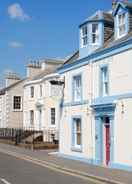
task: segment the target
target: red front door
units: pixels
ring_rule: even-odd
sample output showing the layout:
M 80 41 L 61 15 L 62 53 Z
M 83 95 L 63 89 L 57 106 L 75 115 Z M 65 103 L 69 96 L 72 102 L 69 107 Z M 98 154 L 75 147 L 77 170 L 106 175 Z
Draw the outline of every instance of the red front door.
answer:
M 110 160 L 110 126 L 109 119 L 108 116 L 105 120 L 105 133 L 106 139 L 105 137 L 106 142 L 105 140 L 106 154 L 106 165 L 108 165 Z

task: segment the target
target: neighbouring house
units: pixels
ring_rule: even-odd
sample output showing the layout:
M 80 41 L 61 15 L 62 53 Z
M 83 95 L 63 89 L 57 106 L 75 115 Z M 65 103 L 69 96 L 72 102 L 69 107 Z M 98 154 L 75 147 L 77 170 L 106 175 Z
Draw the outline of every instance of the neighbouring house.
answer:
M 24 121 L 23 125 L 25 129 L 30 129 L 39 131 L 43 131 L 43 140 L 49 142 L 53 140 L 53 138 L 57 140 L 58 140 L 58 135 L 60 111 L 60 102 L 62 94 L 61 94 L 63 90 L 62 91 L 63 86 L 58 73 L 56 73 L 57 68 L 61 66 L 64 62 L 63 60 L 57 59 L 45 59 L 40 61 L 41 71 L 38 75 L 25 82 L 24 87 L 24 99 L 23 103 L 24 113 Z M 30 63 L 30 67 L 34 67 L 31 65 Z
M 11 130 L 11 128 L 18 129 L 22 129 L 23 127 L 23 104 L 24 86 L 25 82 L 29 80 L 40 73 L 41 71 L 41 69 L 39 63 L 36 64 L 32 62 L 32 64 L 29 64 L 27 67 L 27 76 L 23 79 L 21 79 L 18 75 L 18 74 L 11 72 L 7 72 L 5 75 L 5 87 L 1 87 L 0 92 L 0 129 L 7 128 Z M 32 65 L 34 66 L 31 66 Z
M 132 169 L 132 148 L 130 144 L 132 132 L 132 113 L 131 115 L 132 107 L 132 3 L 123 1 L 121 2 L 113 2 L 111 11 L 106 12 L 98 11 L 82 23 L 79 27 L 80 36 L 79 51 L 79 57 L 68 61 L 58 69 L 59 73 L 65 80 L 61 109 L 60 130 L 60 140 L 59 155 L 74 159 L 85 161 L 92 164 L 103 165 L 114 168 L 128 169 Z
M 17 74 L 13 73 L 9 73 L 7 74 L 6 75 L 6 86 L 0 90 L 0 128 L 22 128 L 23 124 L 23 85 L 25 81 L 25 79 L 21 79 Z

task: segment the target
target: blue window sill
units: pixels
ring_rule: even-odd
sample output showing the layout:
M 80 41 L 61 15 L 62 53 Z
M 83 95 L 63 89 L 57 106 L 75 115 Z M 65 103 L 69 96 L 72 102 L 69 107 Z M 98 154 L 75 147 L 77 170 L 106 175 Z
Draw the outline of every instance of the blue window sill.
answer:
M 71 146 L 71 150 L 75 152 L 82 152 L 82 148 L 72 147 Z

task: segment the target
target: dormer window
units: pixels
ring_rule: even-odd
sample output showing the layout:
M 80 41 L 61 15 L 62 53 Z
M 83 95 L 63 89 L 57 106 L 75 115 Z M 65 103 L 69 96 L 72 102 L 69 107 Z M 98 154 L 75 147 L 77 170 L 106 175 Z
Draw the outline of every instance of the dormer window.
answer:
M 88 37 L 87 32 L 88 34 L 87 25 L 84 25 L 81 29 L 81 43 L 82 47 L 86 46 L 88 42 Z
M 118 35 L 119 37 L 123 36 L 126 32 L 125 20 L 126 14 L 124 13 L 119 15 L 118 16 Z
M 92 24 L 92 44 L 98 44 L 99 40 L 98 28 L 98 24 Z

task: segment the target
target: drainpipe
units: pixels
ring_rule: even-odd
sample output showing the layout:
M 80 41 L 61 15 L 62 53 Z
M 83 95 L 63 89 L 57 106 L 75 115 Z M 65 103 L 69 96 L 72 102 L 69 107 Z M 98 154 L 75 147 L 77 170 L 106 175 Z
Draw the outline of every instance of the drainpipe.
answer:
M 93 67 L 92 60 L 90 60 L 90 64 L 91 74 L 91 87 L 90 98 L 91 96 L 90 102 L 92 105 L 93 97 L 93 85 L 94 87 L 93 82 L 94 82 L 93 79 Z M 91 141 L 92 147 L 91 145 L 92 156 L 92 160 L 94 155 L 93 148 L 93 119 L 92 121 L 93 115 L 93 111 L 91 108 Z

